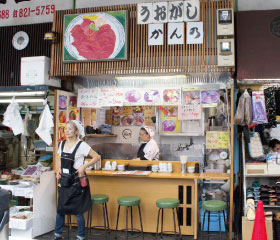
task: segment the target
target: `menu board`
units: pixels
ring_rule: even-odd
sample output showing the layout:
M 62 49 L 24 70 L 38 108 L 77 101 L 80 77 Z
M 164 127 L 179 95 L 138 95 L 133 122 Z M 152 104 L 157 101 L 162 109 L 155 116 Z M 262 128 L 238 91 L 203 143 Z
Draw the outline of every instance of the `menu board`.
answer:
M 122 89 L 116 88 L 106 88 L 102 89 L 99 89 L 98 100 L 98 105 L 102 107 L 118 106 L 122 106 L 123 104 L 123 100 L 124 94 Z
M 220 131 L 207 131 L 206 134 L 206 149 L 227 149 L 228 147 L 229 140 L 228 137 L 228 132 Z
M 99 91 L 96 89 L 78 89 L 78 107 L 89 108 L 93 108 L 98 107 L 98 95 Z
M 181 129 L 180 126 L 180 122 L 178 119 L 178 107 L 169 106 L 169 107 L 166 106 L 165 108 L 164 106 L 161 112 L 161 132 L 164 133 L 180 133 Z

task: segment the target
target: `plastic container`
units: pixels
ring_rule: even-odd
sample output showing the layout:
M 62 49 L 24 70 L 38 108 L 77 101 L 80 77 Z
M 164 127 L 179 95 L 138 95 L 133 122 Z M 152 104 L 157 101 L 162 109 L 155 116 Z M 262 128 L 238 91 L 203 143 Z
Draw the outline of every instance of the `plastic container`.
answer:
M 217 212 L 211 212 L 210 214 L 210 218 L 209 231 L 219 231 L 219 216 Z M 203 230 L 202 227 L 203 221 L 204 209 L 202 209 L 200 210 L 201 216 L 201 230 L 206 231 L 208 230 L 208 211 L 205 215 L 205 219 L 204 226 Z M 221 231 L 224 232 L 225 232 L 225 225 L 223 215 L 221 211 L 220 215 L 221 225 Z M 226 211 L 224 211 L 226 220 L 227 222 L 227 216 Z
M 21 58 L 21 85 L 47 85 L 61 88 L 61 83 L 60 79 L 52 77 L 50 77 L 50 58 L 43 56 L 39 56 L 37 57 L 25 57 Z

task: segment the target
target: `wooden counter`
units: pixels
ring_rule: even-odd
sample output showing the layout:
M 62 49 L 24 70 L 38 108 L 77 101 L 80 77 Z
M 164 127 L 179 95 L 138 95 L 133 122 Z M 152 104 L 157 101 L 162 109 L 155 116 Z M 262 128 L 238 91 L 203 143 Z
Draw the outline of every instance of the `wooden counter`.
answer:
M 147 176 L 136 175 L 130 174 L 132 175 L 126 175 L 116 174 L 115 175 L 116 171 L 110 171 L 94 170 L 90 170 L 92 171 L 87 171 L 87 175 L 89 176 L 93 175 L 104 176 L 113 176 L 132 177 L 137 177 L 156 178 L 162 178 L 181 179 L 207 179 L 224 180 L 228 180 L 230 176 L 226 173 L 183 173 L 185 174 L 179 173 L 165 173 L 153 172 L 151 173 Z
M 210 179 L 225 180 L 229 179 L 229 174 L 200 173 L 180 173 L 181 166 L 180 162 L 171 162 L 173 167 L 173 173 L 163 173 L 153 172 L 146 176 L 132 175 L 126 175 L 116 174 L 117 171 L 109 171 L 95 170 L 87 171 L 92 194 L 105 194 L 109 195 L 108 210 L 109 220 L 111 229 L 115 229 L 116 223 L 118 205 L 117 200 L 119 196 L 139 196 L 141 199 L 141 209 L 144 232 L 156 233 L 156 228 L 158 209 L 156 206 L 156 200 L 162 198 L 175 198 L 180 200 L 180 204 L 179 208 L 180 214 L 181 230 L 183 235 L 193 235 L 197 240 L 198 224 L 198 183 L 199 179 Z M 170 210 L 165 210 L 164 215 L 164 230 L 174 230 L 172 211 Z M 93 212 L 93 222 L 92 226 L 97 225 L 102 225 L 103 221 L 102 208 L 99 206 L 95 206 Z M 159 161 L 143 161 L 117 160 L 117 164 L 128 164 L 136 166 L 159 164 Z M 134 208 L 133 213 L 134 228 L 140 228 L 139 218 L 137 208 Z M 125 208 L 123 207 L 120 214 L 119 229 L 125 228 Z M 189 162 L 192 166 L 197 162 Z M 105 161 L 102 162 L 103 167 Z
M 156 200 L 162 198 L 171 198 L 182 199 L 179 208 L 181 218 L 181 230 L 183 235 L 194 235 L 194 239 L 197 239 L 197 211 L 197 206 L 198 202 L 197 197 L 197 183 L 199 174 L 191 174 L 181 175 L 177 173 L 152 173 L 148 176 L 122 175 L 118 175 L 105 171 L 87 171 L 92 194 L 109 194 L 108 211 L 109 220 L 111 229 L 115 229 L 116 223 L 118 205 L 117 200 L 119 196 L 137 196 L 141 198 L 141 209 L 144 232 L 150 232 L 155 233 L 157 220 L 158 209 L 156 206 Z M 164 230 L 174 230 L 172 211 L 170 210 L 164 210 Z M 103 224 L 102 210 L 101 206 L 95 206 L 93 212 L 93 222 L 92 226 Z M 119 229 L 125 228 L 125 207 L 122 207 L 121 210 L 119 224 Z M 137 208 L 133 208 L 133 220 L 135 228 L 140 228 L 139 219 Z

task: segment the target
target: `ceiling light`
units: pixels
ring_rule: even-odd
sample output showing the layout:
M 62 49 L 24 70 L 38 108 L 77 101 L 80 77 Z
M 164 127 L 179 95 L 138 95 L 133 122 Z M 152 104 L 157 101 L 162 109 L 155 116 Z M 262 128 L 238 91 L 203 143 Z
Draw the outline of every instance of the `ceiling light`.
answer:
M 118 76 L 114 78 L 117 80 L 134 80 L 139 79 L 139 80 L 156 79 L 165 79 L 182 78 L 186 78 L 189 76 L 185 75 L 169 75 L 165 76 L 167 75 L 149 76 L 144 76 L 138 75 L 140 76 Z
M 15 102 L 20 103 L 42 103 L 46 100 L 42 98 L 38 99 L 32 98 L 34 99 L 15 99 Z M 0 99 L 0 103 L 11 103 L 12 101 L 12 99 Z
M 44 91 L 30 91 L 26 92 L 0 92 L 0 96 L 10 96 L 8 97 L 17 96 L 40 96 L 45 95 L 46 92 Z

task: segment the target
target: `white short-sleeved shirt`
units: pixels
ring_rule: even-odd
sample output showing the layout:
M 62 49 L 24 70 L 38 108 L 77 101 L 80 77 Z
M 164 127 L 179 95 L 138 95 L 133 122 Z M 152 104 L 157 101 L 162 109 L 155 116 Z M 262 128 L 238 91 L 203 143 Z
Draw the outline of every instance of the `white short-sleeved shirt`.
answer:
M 84 159 L 89 153 L 91 149 L 91 148 L 87 143 L 82 141 L 82 142 L 78 148 L 75 155 L 74 166 L 72 166 L 76 169 L 79 169 L 84 163 Z M 76 146 L 80 140 L 79 139 L 76 143 L 70 150 L 66 150 L 65 146 L 64 144 L 64 149 L 63 151 L 66 153 L 72 153 L 74 150 Z M 60 144 L 58 152 L 59 156 L 61 156 L 62 151 L 61 146 L 63 145 L 61 144 Z
M 158 160 L 159 158 L 159 148 L 155 140 L 153 139 L 151 139 L 145 146 L 143 150 L 143 151 L 145 155 L 143 156 L 148 160 Z

